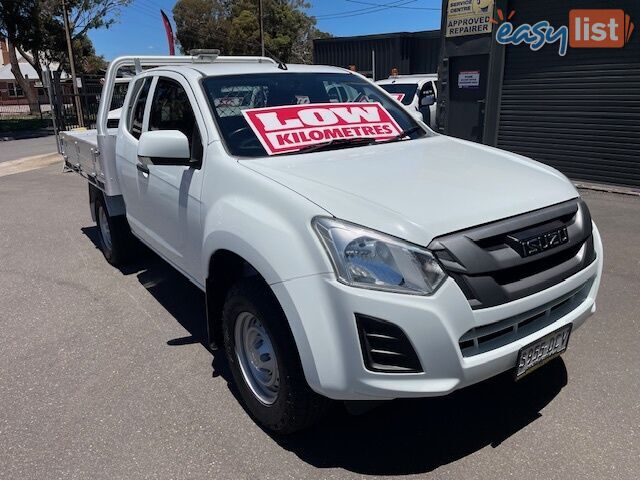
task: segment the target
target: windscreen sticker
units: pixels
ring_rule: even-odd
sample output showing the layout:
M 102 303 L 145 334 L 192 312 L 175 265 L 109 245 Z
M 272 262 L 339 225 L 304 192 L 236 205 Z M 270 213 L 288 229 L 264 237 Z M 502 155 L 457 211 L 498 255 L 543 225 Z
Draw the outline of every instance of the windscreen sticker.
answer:
M 403 93 L 389 93 L 389 95 L 395 99 L 400 102 L 405 98 L 405 94 Z
M 401 129 L 389 112 L 380 103 L 361 102 L 363 103 L 330 103 L 284 106 L 248 109 L 241 112 L 269 155 L 291 152 L 306 146 L 344 138 L 372 138 L 376 140 L 389 139 L 401 133 Z
M 306 104 L 311 104 L 309 96 L 301 95 L 295 95 L 296 101 L 297 104 L 299 105 Z

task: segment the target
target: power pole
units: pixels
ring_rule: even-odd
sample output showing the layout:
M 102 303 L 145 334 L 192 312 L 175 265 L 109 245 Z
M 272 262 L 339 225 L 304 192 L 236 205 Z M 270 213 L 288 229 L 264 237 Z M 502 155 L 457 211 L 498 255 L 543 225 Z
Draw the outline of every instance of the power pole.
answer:
M 68 49 L 68 54 L 71 72 L 76 112 L 79 127 L 83 127 L 84 125 L 82 110 L 77 82 L 72 44 L 66 0 L 62 0 L 63 16 L 66 40 Z
M 264 32 L 263 19 L 263 0 L 258 0 L 259 6 L 259 17 L 260 33 L 261 55 L 261 56 L 265 56 Z

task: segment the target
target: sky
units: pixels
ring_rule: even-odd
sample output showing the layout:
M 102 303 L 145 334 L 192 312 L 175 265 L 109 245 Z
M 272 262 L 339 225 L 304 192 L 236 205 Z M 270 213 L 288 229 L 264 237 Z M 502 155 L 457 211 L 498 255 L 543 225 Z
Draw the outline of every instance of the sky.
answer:
M 432 30 L 440 28 L 440 18 L 441 0 L 308 0 L 311 6 L 307 13 L 316 17 L 318 28 L 335 36 L 345 36 L 408 31 Z M 133 4 L 122 9 L 117 23 L 108 29 L 93 31 L 89 34 L 97 53 L 109 60 L 121 55 L 168 55 L 168 46 L 159 11 L 162 7 L 173 23 L 171 12 L 176 0 L 133 0 Z

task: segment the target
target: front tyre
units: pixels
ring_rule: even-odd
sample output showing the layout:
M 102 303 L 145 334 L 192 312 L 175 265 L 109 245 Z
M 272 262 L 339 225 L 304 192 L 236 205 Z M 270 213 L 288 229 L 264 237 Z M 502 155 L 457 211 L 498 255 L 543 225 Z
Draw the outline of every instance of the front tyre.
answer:
M 241 397 L 250 414 L 266 429 L 283 434 L 291 433 L 305 428 L 316 422 L 324 412 L 329 401 L 311 390 L 305 380 L 294 340 L 283 312 L 268 286 L 257 277 L 242 280 L 232 288 L 227 296 L 223 312 L 223 327 L 224 343 L 229 365 Z

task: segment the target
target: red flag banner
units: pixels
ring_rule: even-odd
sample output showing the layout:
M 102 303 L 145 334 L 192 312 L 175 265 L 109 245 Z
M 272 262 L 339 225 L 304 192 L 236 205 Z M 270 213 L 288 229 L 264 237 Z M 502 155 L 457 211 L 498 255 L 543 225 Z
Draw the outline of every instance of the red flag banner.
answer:
M 342 138 L 372 138 L 376 140 L 389 139 L 401 133 L 401 129 L 389 112 L 378 102 L 355 102 L 353 103 L 327 103 L 294 105 L 248 109 L 242 112 L 246 120 L 267 152 L 271 155 L 298 150 L 305 146 Z
M 166 33 L 168 43 L 169 47 L 169 55 L 175 55 L 175 45 L 173 32 L 172 27 L 167 16 L 163 10 L 161 10 L 161 14 Z

